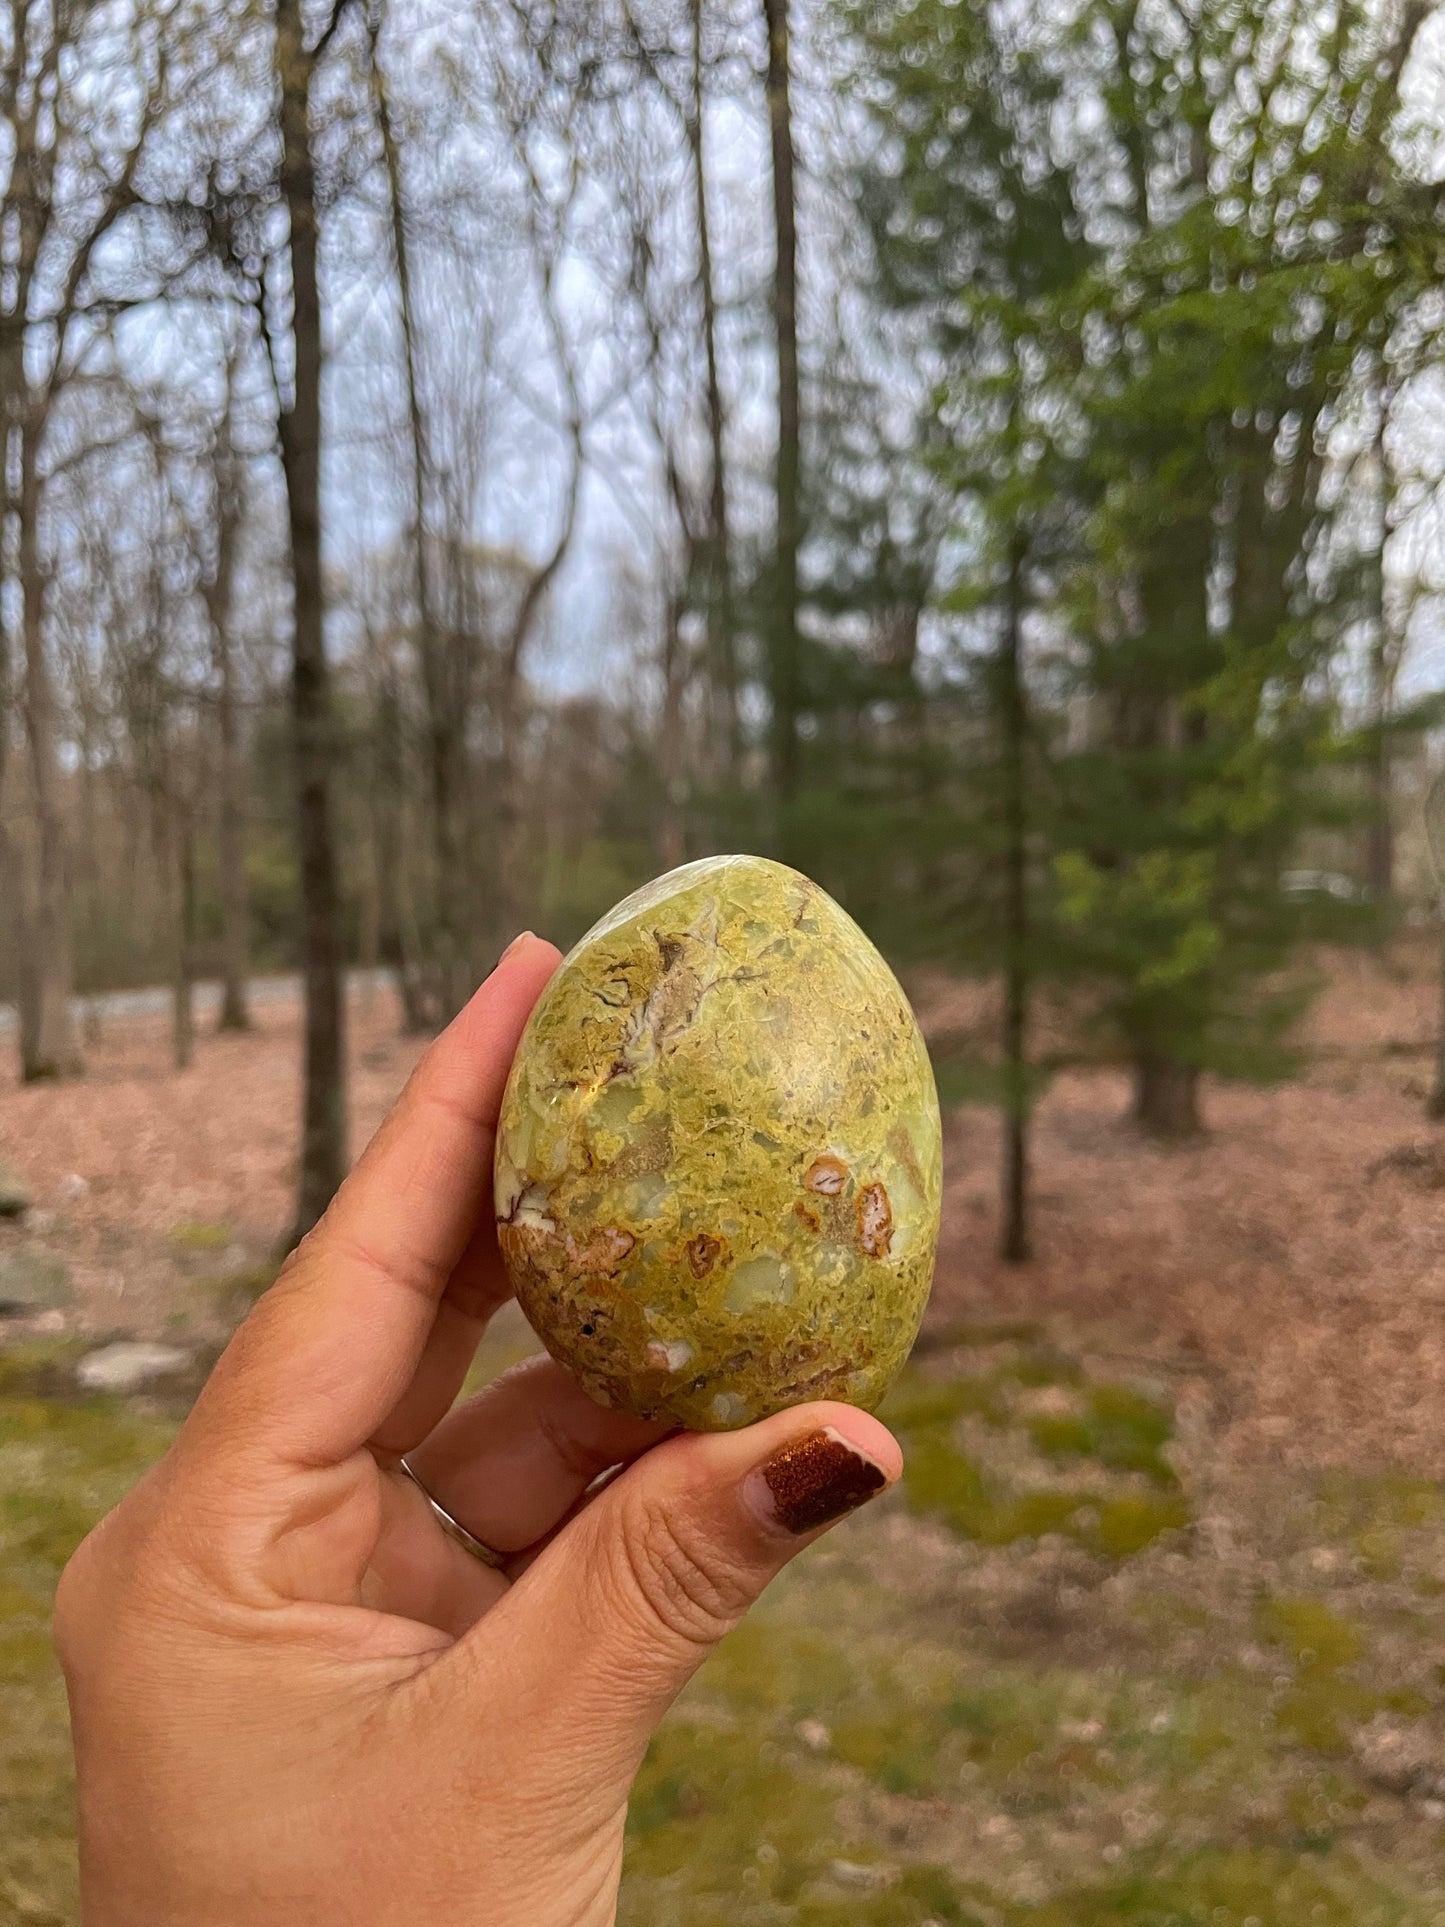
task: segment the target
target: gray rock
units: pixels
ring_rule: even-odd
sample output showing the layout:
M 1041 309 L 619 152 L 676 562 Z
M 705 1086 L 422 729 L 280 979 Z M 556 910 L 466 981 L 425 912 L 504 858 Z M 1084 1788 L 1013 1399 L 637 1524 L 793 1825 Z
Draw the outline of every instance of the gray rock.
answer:
M 22 1246 L 0 1262 L 0 1316 L 24 1316 L 62 1306 L 70 1299 L 70 1272 L 64 1261 L 52 1254 Z
M 832 1880 L 842 1886 L 881 1893 L 896 1885 L 901 1877 L 901 1871 L 896 1865 L 859 1863 L 843 1859 L 836 1859 L 829 1862 L 828 1872 Z
M 21 1216 L 30 1208 L 31 1194 L 16 1170 L 0 1161 L 0 1218 L 12 1218 Z
M 77 1380 L 84 1390 L 123 1396 L 136 1392 L 155 1381 L 176 1376 L 187 1370 L 192 1362 L 190 1353 L 175 1347 L 140 1341 L 120 1341 L 87 1355 L 76 1367 Z

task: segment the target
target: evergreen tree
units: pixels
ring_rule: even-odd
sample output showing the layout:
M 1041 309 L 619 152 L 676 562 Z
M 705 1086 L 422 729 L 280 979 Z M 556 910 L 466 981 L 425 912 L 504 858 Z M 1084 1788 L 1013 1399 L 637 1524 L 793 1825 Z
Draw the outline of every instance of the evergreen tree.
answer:
M 1053 304 L 1090 261 L 1065 171 L 1055 163 L 1049 125 L 1059 97 L 1057 46 L 1031 25 L 1012 25 L 996 12 L 929 1 L 905 12 L 866 0 L 849 13 L 859 96 L 875 134 L 853 181 L 887 356 L 926 369 L 904 437 L 916 478 L 901 494 L 897 463 L 831 463 L 835 474 L 884 477 L 881 488 L 854 490 L 854 552 L 869 557 L 892 606 L 902 600 L 914 639 L 925 602 L 951 645 L 940 685 L 929 694 L 930 740 L 908 744 L 915 773 L 902 823 L 895 786 L 888 840 L 912 851 L 928 953 L 1002 979 L 994 1089 L 1004 1115 L 1002 1254 L 1016 1260 L 1027 1256 L 1027 1118 L 1034 1085 L 1028 1044 L 1032 987 L 1050 943 L 1048 853 L 1053 827 L 1043 763 L 1050 722 L 1031 690 L 1043 667 L 1030 668 L 1029 625 L 1047 599 L 1073 514 L 1050 452 L 1058 379 L 1042 329 L 1054 333 Z M 904 666 L 917 685 L 916 647 Z M 857 542 L 860 520 L 876 539 Z
M 1303 14 L 1281 42 L 1261 9 L 1241 25 L 1235 8 L 1203 7 L 1190 35 L 1107 0 L 1079 23 L 1103 51 L 1097 85 L 1126 163 L 1113 213 L 1122 237 L 1059 306 L 1061 328 L 1074 333 L 1074 404 L 1085 427 L 1075 484 L 1090 506 L 1085 539 L 1066 599 L 1090 728 L 1065 773 L 1071 843 L 1059 863 L 1065 906 L 1106 1019 L 1133 1059 L 1137 1121 L 1160 1134 L 1196 1130 L 1198 1074 L 1268 1075 L 1304 988 L 1280 976 L 1312 905 L 1282 886 L 1305 829 L 1339 816 L 1339 786 L 1322 781 L 1339 747 L 1328 674 L 1349 604 L 1329 564 L 1328 449 L 1352 385 L 1380 354 L 1400 291 L 1378 272 L 1361 174 L 1375 176 L 1391 106 L 1381 77 L 1399 69 L 1402 22 L 1385 11 L 1343 10 L 1330 24 Z

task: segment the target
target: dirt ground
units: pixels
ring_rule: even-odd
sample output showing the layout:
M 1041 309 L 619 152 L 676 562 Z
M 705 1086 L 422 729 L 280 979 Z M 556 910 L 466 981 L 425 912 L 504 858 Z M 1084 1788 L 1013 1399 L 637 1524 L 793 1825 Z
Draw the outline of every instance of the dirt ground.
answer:
M 1423 1117 L 1438 993 L 1423 945 L 1380 958 L 1329 956 L 1298 1077 L 1272 1089 L 1209 1087 L 1206 1138 L 1176 1150 L 1144 1144 L 1124 1122 L 1125 1080 L 1107 1068 L 1066 1072 L 1042 1099 L 1034 1136 L 1036 1258 L 1023 1268 L 996 1261 L 996 1119 L 980 1107 L 947 1114 L 945 1230 L 935 1293 L 915 1363 L 889 1411 L 911 1457 L 906 1486 L 808 1555 L 707 1669 L 661 1735 L 638 1790 L 623 1918 L 632 1927 L 1316 1927 L 1445 1927 L 1445 1382 L 1445 1130 Z M 298 1012 L 269 1003 L 250 1038 L 202 1038 L 191 1070 L 171 1072 L 161 1020 L 117 1020 L 91 1048 L 85 1081 L 37 1090 L 0 1085 L 0 1156 L 28 1178 L 37 1209 L 0 1229 L 0 1271 L 21 1252 L 60 1261 L 69 1273 L 69 1301 L 0 1325 L 0 1543 L 31 1603 L 0 1625 L 0 1803 L 14 1814 L 13 1848 L 0 1847 L 0 1924 L 73 1922 L 62 1716 L 43 1650 L 43 1606 L 67 1540 L 51 1519 L 81 1467 L 131 1462 L 61 1429 L 30 1366 L 121 1334 L 177 1342 L 205 1361 L 268 1275 L 287 1220 L 297 1115 Z M 363 1143 L 417 1055 L 383 993 L 353 1007 L 353 1142 Z M 144 1400 L 75 1406 L 77 1427 L 121 1426 L 138 1468 L 176 1414 Z M 977 1012 L 976 992 L 928 980 L 915 986 L 925 1028 L 954 1028 Z M 92 1475 L 72 1508 L 79 1530 L 101 1491 Z

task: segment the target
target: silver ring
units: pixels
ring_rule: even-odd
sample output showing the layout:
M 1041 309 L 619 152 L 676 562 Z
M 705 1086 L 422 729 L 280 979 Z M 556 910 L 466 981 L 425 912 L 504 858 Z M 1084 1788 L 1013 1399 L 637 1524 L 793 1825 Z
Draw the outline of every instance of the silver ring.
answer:
M 443 1532 L 484 1565 L 495 1570 L 503 1570 L 507 1563 L 506 1557 L 478 1539 L 456 1520 L 432 1495 L 403 1456 L 399 1461 L 399 1468 L 426 1500 Z

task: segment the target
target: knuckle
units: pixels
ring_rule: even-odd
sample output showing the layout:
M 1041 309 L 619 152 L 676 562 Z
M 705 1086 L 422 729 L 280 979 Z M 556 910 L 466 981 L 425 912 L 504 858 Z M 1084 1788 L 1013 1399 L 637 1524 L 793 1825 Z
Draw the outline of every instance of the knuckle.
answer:
M 703 1535 L 654 1504 L 640 1502 L 623 1520 L 617 1543 L 624 1566 L 624 1580 L 636 1605 L 653 1625 L 680 1642 L 699 1648 L 713 1647 L 740 1620 L 752 1600 L 752 1591 L 718 1547 L 708 1545 Z

